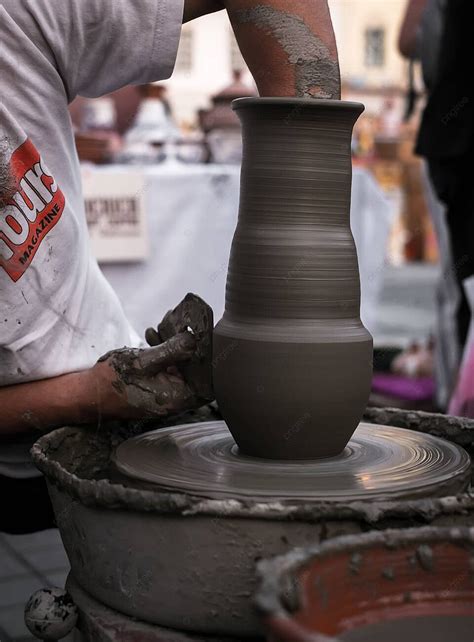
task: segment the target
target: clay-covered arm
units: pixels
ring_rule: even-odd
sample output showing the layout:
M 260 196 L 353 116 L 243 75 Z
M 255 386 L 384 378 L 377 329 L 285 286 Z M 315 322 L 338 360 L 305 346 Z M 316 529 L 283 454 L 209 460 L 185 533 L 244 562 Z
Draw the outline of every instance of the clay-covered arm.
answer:
M 294 96 L 339 99 L 341 90 L 337 48 L 327 0 L 186 0 L 184 17 L 186 21 L 217 10 L 223 7 L 227 9 L 239 46 L 253 76 L 261 96 Z
M 223 0 L 230 17 L 239 46 L 255 80 L 261 96 L 292 96 L 340 99 L 340 76 L 336 43 L 327 0 Z
M 126 419 L 139 419 L 147 417 L 161 417 L 195 408 L 213 400 L 212 377 L 212 348 L 213 316 L 212 309 L 196 295 L 188 294 L 178 306 L 168 312 L 156 329 L 149 328 L 146 334 L 150 349 L 125 348 L 108 352 L 90 369 L 57 377 L 0 388 L 0 438 L 33 431 L 43 432 L 61 425 L 96 424 L 103 420 Z
M 0 387 L 0 439 L 34 431 L 41 433 L 60 426 L 69 425 L 96 424 L 103 420 L 134 419 L 165 415 L 202 405 L 203 400 L 197 398 L 182 377 L 168 371 L 169 366 L 192 357 L 195 346 L 194 340 L 190 335 L 176 338 L 167 344 L 144 350 L 125 349 L 112 352 L 90 369 L 53 378 L 10 386 Z

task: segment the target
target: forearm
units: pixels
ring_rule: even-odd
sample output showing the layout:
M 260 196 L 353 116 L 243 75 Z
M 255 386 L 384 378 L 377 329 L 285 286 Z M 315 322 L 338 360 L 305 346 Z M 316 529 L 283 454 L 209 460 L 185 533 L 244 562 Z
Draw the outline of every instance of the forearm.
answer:
M 327 0 L 241 0 L 223 0 L 230 17 L 240 48 L 258 87 L 261 96 L 293 96 L 340 99 L 340 76 L 336 43 Z
M 100 394 L 94 385 L 94 377 L 92 369 L 84 372 L 68 374 L 54 378 L 0 388 L 0 436 L 5 437 L 23 433 L 35 431 L 41 433 L 58 426 L 73 424 L 83 424 L 96 421 L 101 414 L 101 403 Z

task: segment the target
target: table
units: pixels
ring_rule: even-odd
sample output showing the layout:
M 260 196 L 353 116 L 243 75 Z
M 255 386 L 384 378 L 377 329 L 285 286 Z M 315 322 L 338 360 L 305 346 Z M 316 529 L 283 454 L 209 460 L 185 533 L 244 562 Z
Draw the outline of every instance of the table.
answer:
M 141 337 L 146 326 L 154 325 L 189 292 L 197 293 L 210 304 L 214 311 L 216 321 L 221 318 L 224 308 L 226 275 L 231 243 L 237 220 L 240 170 L 239 166 L 207 165 L 186 165 L 173 161 L 160 165 L 140 168 L 145 180 L 145 200 L 150 248 L 149 257 L 142 262 L 101 264 L 102 270 L 121 300 L 126 314 Z M 367 169 L 355 167 L 353 179 L 351 225 L 358 250 L 362 285 L 362 318 L 369 329 L 374 325 L 376 304 L 380 290 L 387 238 L 395 210 Z M 131 170 L 129 166 L 112 165 L 101 167 L 94 167 L 93 171 L 102 174 L 124 174 Z

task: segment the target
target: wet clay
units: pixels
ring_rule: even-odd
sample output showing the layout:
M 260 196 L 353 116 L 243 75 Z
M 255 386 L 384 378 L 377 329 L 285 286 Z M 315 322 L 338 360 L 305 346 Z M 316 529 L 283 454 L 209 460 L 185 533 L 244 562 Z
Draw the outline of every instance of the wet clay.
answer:
M 360 320 L 360 286 L 356 251 L 349 224 L 351 185 L 351 134 L 354 123 L 363 109 L 362 105 L 338 101 L 260 98 L 235 100 L 234 106 L 242 122 L 244 147 L 239 218 L 232 246 L 227 282 L 225 314 L 214 331 L 214 387 L 219 407 L 241 451 L 247 455 L 272 459 L 309 459 L 336 456 L 342 452 L 358 424 L 368 400 L 372 369 L 372 339 Z
M 279 501 L 285 500 L 339 502 L 443 496 L 464 491 L 470 482 L 470 458 L 463 449 L 446 441 L 399 428 L 361 424 L 341 456 L 320 460 L 294 462 L 256 459 L 240 454 L 223 422 L 210 422 L 162 429 L 125 441 L 117 448 L 114 459 L 119 470 L 127 476 L 154 484 L 156 488 L 174 492 L 186 492 L 214 499 L 222 498 Z
M 147 350 L 127 348 L 113 351 L 103 356 L 99 361 L 107 361 L 114 370 L 117 376 L 114 385 L 118 392 L 124 393 L 130 406 L 142 409 L 145 416 L 160 415 L 164 416 L 168 414 L 179 404 L 191 404 L 194 396 L 190 388 L 182 378 L 177 376 L 170 376 L 167 372 L 167 368 L 182 361 L 190 360 L 193 356 L 196 345 L 193 336 L 188 333 L 181 333 L 165 344 Z
M 323 42 L 308 26 L 303 19 L 288 12 L 282 11 L 266 5 L 260 5 L 252 8 L 236 11 L 236 18 L 239 23 L 251 24 L 275 38 L 287 54 L 289 63 L 295 67 L 295 95 L 299 97 L 330 99 L 340 99 L 340 74 L 337 60 L 333 60 L 327 47 Z
M 378 623 L 351 631 L 339 636 L 340 642 L 400 642 L 404 640 L 411 642 L 417 640 L 421 642 L 472 642 L 474 633 L 474 614 L 472 617 L 466 616 L 452 616 L 412 617 Z
M 200 515 L 222 518 L 250 519 L 254 518 L 283 521 L 302 521 L 308 523 L 339 521 L 351 524 L 363 524 L 365 528 L 385 529 L 401 522 L 407 526 L 420 526 L 430 523 L 454 525 L 464 524 L 474 526 L 474 494 L 467 492 L 460 495 L 435 498 L 424 498 L 413 501 L 388 500 L 364 502 L 359 501 L 343 503 L 276 501 L 266 502 L 204 499 L 191 493 L 174 494 L 159 492 L 155 485 L 147 485 L 128 477 L 117 479 L 116 468 L 111 462 L 115 449 L 126 440 L 158 425 L 164 428 L 184 422 L 205 423 L 214 421 L 221 416 L 211 405 L 176 417 L 127 423 L 111 422 L 102 424 L 99 433 L 96 426 L 80 428 L 66 428 L 55 431 L 36 442 L 31 451 L 34 462 L 44 475 L 71 496 L 72 501 L 81 501 L 101 509 L 121 508 L 125 513 L 147 511 L 163 514 Z M 474 420 L 446 416 L 447 430 L 442 432 L 441 415 L 389 409 L 397 418 L 397 423 L 405 427 L 418 422 L 420 431 L 429 433 L 430 424 L 434 426 L 434 433 L 453 443 L 461 443 L 472 453 L 474 445 Z
M 113 384 L 119 393 L 125 394 L 129 405 L 143 411 L 144 416 L 165 416 L 172 412 L 197 407 L 213 399 L 212 380 L 212 343 L 213 313 L 211 308 L 196 295 L 188 294 L 178 306 L 167 313 L 157 329 L 149 328 L 146 333 L 147 342 L 152 346 L 146 350 L 127 348 L 112 351 L 104 355 L 98 362 L 107 361 L 116 373 L 117 380 Z M 173 366 L 174 372 L 168 371 Z

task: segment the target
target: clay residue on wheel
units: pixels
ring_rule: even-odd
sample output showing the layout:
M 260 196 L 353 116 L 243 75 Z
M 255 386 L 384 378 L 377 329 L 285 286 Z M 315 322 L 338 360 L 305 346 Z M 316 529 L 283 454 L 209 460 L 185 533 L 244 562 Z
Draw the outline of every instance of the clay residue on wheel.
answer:
M 144 432 L 146 428 L 140 422 L 132 433 L 129 427 L 117 425 L 104 429 L 63 428 L 44 436 L 33 446 L 32 453 L 34 462 L 50 483 L 57 486 L 74 500 L 91 506 L 169 514 L 179 514 L 190 518 L 205 515 L 217 518 L 232 517 L 269 520 L 307 522 L 313 524 L 323 523 L 328 534 L 331 523 L 337 524 L 337 533 L 358 532 L 362 525 L 380 529 L 403 525 L 407 527 L 428 524 L 474 526 L 474 496 L 468 493 L 455 497 L 429 498 L 407 501 L 350 502 L 346 504 L 314 503 L 237 501 L 229 499 L 221 500 L 210 500 L 182 493 L 160 492 L 131 480 L 113 481 L 110 472 L 110 456 L 115 447 L 134 432 Z M 197 421 L 210 420 L 209 407 L 205 407 L 207 416 L 202 416 L 203 409 L 194 412 Z M 171 422 L 177 424 L 190 419 L 188 414 Z M 155 419 L 154 425 L 148 425 L 149 429 L 157 427 Z
M 295 85 L 296 95 L 301 97 L 335 99 L 340 99 L 340 75 L 338 62 L 332 58 L 328 48 L 324 43 L 309 27 L 301 17 L 263 5 L 259 5 L 253 8 L 236 11 L 236 18 L 239 23 L 253 25 L 275 38 L 287 54 L 289 63 L 295 67 Z

